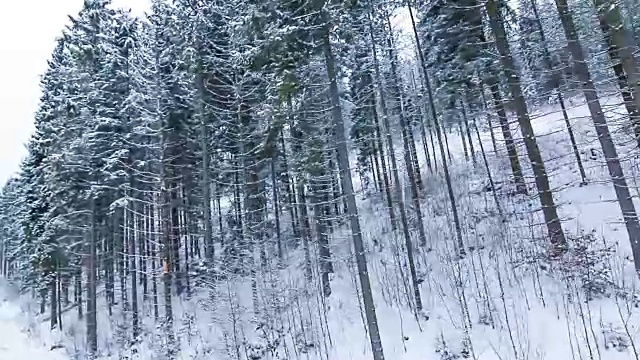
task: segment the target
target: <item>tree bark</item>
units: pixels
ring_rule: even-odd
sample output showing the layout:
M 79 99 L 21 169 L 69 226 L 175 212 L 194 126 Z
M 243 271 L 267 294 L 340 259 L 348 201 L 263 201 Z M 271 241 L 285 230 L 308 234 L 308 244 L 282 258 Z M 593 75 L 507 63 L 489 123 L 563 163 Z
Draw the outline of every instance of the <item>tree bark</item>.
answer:
M 553 69 L 551 56 L 547 46 L 546 36 L 537 9 L 536 0 L 531 0 L 531 5 L 540 34 L 543 47 L 543 56 L 546 69 L 552 74 L 553 87 L 557 90 L 557 98 L 562 110 L 563 118 L 565 122 L 572 147 L 581 178 L 581 184 L 586 185 L 586 176 L 571 124 L 567 113 L 565 104 L 561 89 L 560 74 Z
M 557 210 L 544 164 L 530 120 L 527 107 L 520 84 L 520 79 L 510 52 L 503 21 L 495 0 L 487 0 L 486 6 L 491 28 L 496 40 L 496 45 L 501 56 L 501 62 L 512 96 L 520 127 L 529 159 L 533 169 L 536 184 L 550 240 L 555 251 L 564 251 L 566 247 L 566 241 L 561 222 L 557 214 Z
M 596 130 L 612 181 L 618 202 L 624 219 L 632 250 L 636 272 L 640 275 L 640 226 L 635 208 L 612 137 L 593 82 L 585 58 L 581 45 L 578 39 L 576 28 L 566 0 L 555 0 L 565 34 L 568 41 L 568 46 L 574 61 L 574 69 L 582 84 L 583 91 Z
M 322 46 L 325 59 L 327 74 L 329 81 L 329 87 L 332 110 L 332 115 L 335 128 L 333 132 L 337 149 L 338 164 L 343 193 L 346 198 L 347 212 L 350 222 L 356 263 L 363 301 L 373 356 L 374 360 L 383 360 L 384 356 L 370 282 L 365 252 L 355 198 L 349 163 L 348 150 L 344 134 L 345 130 L 343 121 L 337 82 L 335 61 L 329 37 L 328 25 L 326 25 L 322 39 Z
M 409 268 L 413 291 L 413 295 L 417 311 L 422 311 L 422 303 L 421 296 L 413 252 L 413 245 L 410 232 L 404 199 L 402 194 L 398 171 L 391 130 L 388 111 L 384 94 L 382 90 L 382 77 L 378 58 L 376 45 L 373 34 L 373 21 L 371 11 L 369 11 L 369 27 L 374 68 L 375 72 L 375 82 L 377 86 L 379 94 L 380 105 L 382 113 L 382 119 L 385 130 L 385 134 L 390 158 L 391 171 L 396 187 L 395 191 L 400 212 L 400 220 L 402 225 L 403 235 L 407 252 L 407 261 Z
M 522 171 L 521 165 L 519 160 L 515 143 L 512 135 L 504 106 L 504 103 L 501 97 L 497 80 L 492 75 L 486 80 L 493 98 L 493 99 L 502 133 L 511 167 L 517 192 L 523 194 L 527 194 L 527 188 Z
M 435 103 L 428 74 L 427 69 L 416 26 L 412 8 L 407 0 L 406 4 L 409 11 L 414 37 L 416 44 L 423 76 L 425 83 L 432 115 L 432 119 L 434 123 L 439 144 L 449 199 L 451 203 L 453 217 L 457 240 L 456 243 L 456 250 L 461 257 L 466 253 L 463 239 L 461 226 L 450 174 L 442 140 L 442 136 L 435 107 Z
M 95 195 L 91 194 L 90 229 L 88 236 L 88 240 L 87 275 L 87 311 L 86 316 L 87 342 L 90 355 L 91 358 L 96 357 L 98 348 L 97 333 L 96 289 L 97 285 L 96 269 L 97 263 L 97 223 L 96 218 L 97 214 Z
M 612 29 L 612 26 L 622 26 L 619 24 L 613 25 L 608 22 L 607 10 L 601 9 L 599 12 L 599 22 L 607 44 L 607 51 L 612 64 L 612 68 L 616 76 L 618 84 L 627 112 L 628 112 L 638 147 L 640 147 L 640 116 L 637 99 L 638 93 L 633 90 L 629 83 L 629 78 L 625 72 L 624 60 L 621 57 L 620 45 L 615 41 L 616 37 L 612 36 L 617 31 Z M 627 67 L 634 72 L 635 57 L 628 61 Z M 627 48 L 623 44 L 622 48 Z M 603 1 L 599 0 L 596 3 Z
M 594 0 L 594 4 L 598 12 L 599 20 L 603 32 L 604 32 L 610 49 L 609 54 L 615 54 L 611 60 L 615 62 L 615 58 L 619 58 L 629 83 L 629 91 L 631 91 L 636 109 L 640 109 L 640 74 L 638 71 L 638 64 L 633 49 L 634 45 L 633 36 L 626 28 L 618 5 L 615 1 L 609 0 Z M 640 126 L 640 123 L 635 122 L 634 126 Z M 639 121 L 635 117 L 632 121 Z

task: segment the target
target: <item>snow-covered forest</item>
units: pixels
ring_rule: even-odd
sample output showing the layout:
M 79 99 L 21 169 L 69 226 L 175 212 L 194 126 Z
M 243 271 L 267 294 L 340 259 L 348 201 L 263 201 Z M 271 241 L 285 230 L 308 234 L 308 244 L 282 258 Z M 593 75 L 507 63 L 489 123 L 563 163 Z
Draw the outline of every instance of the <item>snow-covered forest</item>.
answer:
M 42 97 L 34 117 L 35 128 L 19 172 L 0 191 L 0 271 L 5 291 L 23 314 L 29 338 L 50 350 L 52 359 L 360 360 L 547 359 L 599 360 L 640 359 L 640 223 L 636 209 L 640 202 L 640 0 L 155 0 L 145 16 L 137 17 L 102 0 L 87 0 L 60 35 L 41 80 Z

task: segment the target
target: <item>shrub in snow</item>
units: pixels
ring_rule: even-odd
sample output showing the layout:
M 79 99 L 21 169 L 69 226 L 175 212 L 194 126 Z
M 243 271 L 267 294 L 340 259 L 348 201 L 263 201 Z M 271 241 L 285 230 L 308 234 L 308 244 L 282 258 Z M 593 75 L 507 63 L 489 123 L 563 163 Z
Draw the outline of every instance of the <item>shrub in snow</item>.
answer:
M 592 234 L 585 234 L 582 236 L 571 240 L 569 252 L 563 258 L 560 265 L 560 269 L 567 279 L 572 279 L 579 282 L 584 292 L 587 301 L 602 297 L 610 297 L 617 287 L 612 278 L 611 271 L 609 267 L 610 260 L 614 253 L 613 245 L 606 245 Z
M 630 339 L 626 334 L 624 330 L 618 327 L 614 327 L 611 323 L 602 326 L 602 331 L 604 342 L 605 349 L 614 349 L 621 352 L 626 350 L 630 345 Z
M 446 342 L 443 333 L 437 339 L 436 349 L 435 352 L 440 355 L 440 360 L 453 360 L 460 359 L 461 355 L 454 350 L 449 347 L 447 342 Z

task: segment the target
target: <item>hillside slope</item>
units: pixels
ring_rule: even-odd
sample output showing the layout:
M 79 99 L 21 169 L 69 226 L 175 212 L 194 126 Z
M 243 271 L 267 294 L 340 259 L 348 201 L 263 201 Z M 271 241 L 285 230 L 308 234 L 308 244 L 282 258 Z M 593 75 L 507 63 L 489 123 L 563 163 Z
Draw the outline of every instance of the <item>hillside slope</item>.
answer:
M 635 342 L 640 332 L 639 298 L 628 241 L 604 163 L 599 154 L 585 104 L 570 110 L 590 183 L 581 187 L 561 118 L 554 108 L 542 109 L 533 121 L 566 229 L 571 235 L 571 250 L 560 260 L 548 261 L 541 215 L 530 211 L 538 206 L 538 199 L 512 195 L 507 162 L 491 153 L 487 132 L 482 135 L 507 221 L 502 221 L 487 186 L 486 174 L 480 158 L 476 167 L 464 160 L 458 136 L 449 135 L 453 156 L 451 170 L 467 247 L 472 250 L 460 260 L 453 253 L 454 232 L 442 174 L 430 174 L 423 165 L 425 184 L 423 199 L 424 222 L 428 238 L 427 247 L 418 248 L 417 261 L 424 312 L 414 312 L 403 241 L 391 232 L 382 198 L 377 194 L 367 194 L 357 183 L 360 216 L 368 251 L 369 268 L 386 359 L 401 360 L 471 358 L 485 360 L 528 359 L 638 359 Z M 320 296 L 318 275 L 310 284 L 302 274 L 303 254 L 295 253 L 288 259 L 289 267 L 259 277 L 260 300 L 253 299 L 250 280 L 229 276 L 212 283 L 203 277 L 195 286 L 200 289 L 190 298 L 174 297 L 175 326 L 181 345 L 180 359 L 308 359 L 364 360 L 371 358 L 353 260 L 350 256 L 334 257 L 333 293 L 327 300 Z M 118 336 L 129 321 L 126 313 L 107 314 L 105 303 L 99 303 L 99 346 L 110 351 L 103 359 L 164 359 L 163 340 L 153 322 L 143 324 L 142 340 L 136 344 L 123 344 Z M 72 353 L 83 353 L 85 329 L 73 310 L 65 313 L 62 334 L 53 334 Z M 636 176 L 638 163 L 629 144 L 621 143 L 627 175 L 637 195 Z M 332 254 L 351 254 L 349 230 L 343 227 L 331 238 Z M 45 319 L 34 316 L 35 334 L 51 339 Z M 141 312 L 152 313 L 151 305 L 144 301 Z M 522 163 L 526 164 L 523 147 L 519 147 Z M 255 314 L 256 303 L 260 310 L 260 319 Z M 22 299 L 25 310 L 30 299 Z M 529 182 L 533 190 L 530 168 Z

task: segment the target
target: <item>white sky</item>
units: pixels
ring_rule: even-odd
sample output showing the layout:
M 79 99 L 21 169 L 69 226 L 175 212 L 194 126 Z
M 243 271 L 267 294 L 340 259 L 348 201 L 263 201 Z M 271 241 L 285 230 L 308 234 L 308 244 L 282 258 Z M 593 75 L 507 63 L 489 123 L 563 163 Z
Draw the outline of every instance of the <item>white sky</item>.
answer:
M 56 38 L 67 23 L 68 15 L 76 15 L 82 7 L 83 0 L 0 0 L 3 4 L 0 8 L 0 187 L 14 173 L 18 170 L 19 163 L 26 153 L 25 145 L 33 129 L 33 115 L 37 107 L 40 95 L 39 77 L 46 69 L 47 61 L 54 47 Z M 150 0 L 113 0 L 114 6 L 130 8 L 137 13 L 141 13 L 148 9 Z

